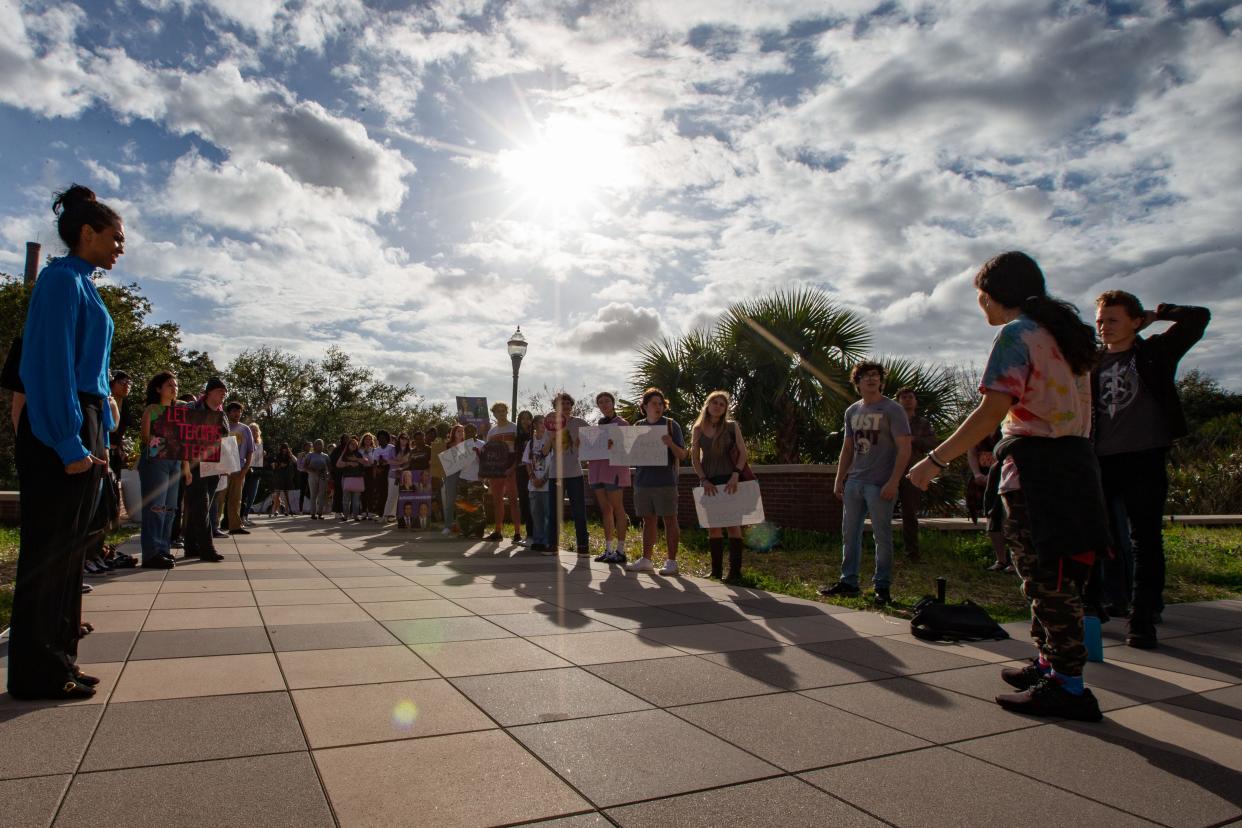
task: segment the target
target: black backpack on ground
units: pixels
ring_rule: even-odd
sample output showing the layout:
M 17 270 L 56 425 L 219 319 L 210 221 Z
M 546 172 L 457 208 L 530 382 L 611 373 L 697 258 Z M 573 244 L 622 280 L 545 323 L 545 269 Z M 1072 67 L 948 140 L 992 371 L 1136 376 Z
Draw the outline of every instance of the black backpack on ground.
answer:
M 911 623 L 911 634 L 922 640 L 955 642 L 963 641 L 1005 640 L 1011 637 L 985 610 L 968 600 L 960 604 L 950 604 L 944 603 L 931 596 L 926 596 L 915 605 Z

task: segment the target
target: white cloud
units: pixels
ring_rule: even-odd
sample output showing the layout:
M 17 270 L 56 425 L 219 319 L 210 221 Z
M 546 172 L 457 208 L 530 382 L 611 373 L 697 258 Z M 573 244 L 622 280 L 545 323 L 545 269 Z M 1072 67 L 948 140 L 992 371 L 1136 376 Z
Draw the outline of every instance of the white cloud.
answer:
M 637 307 L 628 303 L 610 303 L 598 309 L 592 317 L 579 324 L 561 340 L 568 346 L 575 347 L 586 353 L 612 355 L 644 343 L 659 336 L 661 327 L 659 314 L 653 308 Z

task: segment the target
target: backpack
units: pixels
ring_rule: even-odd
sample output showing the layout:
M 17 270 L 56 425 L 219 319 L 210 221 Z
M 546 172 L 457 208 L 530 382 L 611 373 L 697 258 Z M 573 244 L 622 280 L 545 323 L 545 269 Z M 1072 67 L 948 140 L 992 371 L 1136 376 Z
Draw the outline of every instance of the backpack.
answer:
M 916 604 L 911 621 L 911 633 L 919 639 L 933 641 L 976 641 L 1009 639 L 1009 634 L 995 622 L 986 611 L 968 599 L 960 604 L 945 604 L 928 595 Z

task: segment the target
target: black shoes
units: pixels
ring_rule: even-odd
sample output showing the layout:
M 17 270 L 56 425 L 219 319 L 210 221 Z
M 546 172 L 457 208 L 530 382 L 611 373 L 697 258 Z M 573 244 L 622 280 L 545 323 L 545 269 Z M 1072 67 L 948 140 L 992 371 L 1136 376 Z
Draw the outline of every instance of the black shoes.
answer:
M 854 597 L 860 595 L 861 591 L 858 587 L 840 581 L 830 587 L 824 587 L 819 590 L 820 595 L 831 597 Z
M 198 554 L 199 560 L 215 562 L 224 560 L 224 556 L 214 551 Z
M 503 535 L 499 532 L 494 532 L 483 539 L 487 542 L 499 542 L 503 540 Z
M 1038 667 L 1035 659 L 1030 659 L 1028 664 L 1021 668 L 1004 668 L 1001 672 L 1001 678 L 1009 685 L 1021 691 L 1027 690 L 1035 686 L 1045 675 Z
M 77 682 L 92 688 L 96 686 L 100 683 L 100 679 L 98 677 L 90 676 L 79 671 L 76 672 L 74 677 Z
M 1158 648 L 1157 635 L 1153 612 L 1140 606 L 1135 606 L 1129 618 L 1125 642 L 1127 646 L 1139 649 L 1152 650 Z
M 91 686 L 75 678 L 70 678 L 62 686 L 52 690 L 27 692 L 9 687 L 9 696 L 19 700 L 69 700 L 91 698 L 96 694 L 96 690 Z
M 892 600 L 889 588 L 885 587 L 886 588 L 876 588 L 873 599 L 875 604 L 879 606 L 885 606 L 891 604 Z
M 1098 722 L 1103 718 L 1097 700 L 1088 688 L 1079 695 L 1074 695 L 1065 690 L 1056 679 L 1050 676 L 1044 676 L 1027 691 L 996 696 L 996 702 L 1003 708 L 1012 712 L 1045 717 L 1056 717 L 1088 722 Z
M 153 558 L 142 561 L 141 567 L 145 569 L 173 569 L 176 563 L 170 558 L 162 556 Z

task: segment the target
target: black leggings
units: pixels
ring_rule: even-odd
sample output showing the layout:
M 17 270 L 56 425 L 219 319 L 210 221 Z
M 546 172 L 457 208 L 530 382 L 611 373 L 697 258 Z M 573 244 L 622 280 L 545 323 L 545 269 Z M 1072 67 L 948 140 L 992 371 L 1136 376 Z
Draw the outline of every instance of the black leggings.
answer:
M 104 467 L 97 465 L 84 473 L 69 475 L 57 453 L 34 436 L 26 411 L 21 412 L 15 450 L 22 502 L 20 548 L 15 584 L 9 646 L 8 689 L 15 696 L 37 696 L 55 692 L 72 679 L 76 671 L 77 644 L 80 636 L 83 560 L 95 511 L 99 506 Z M 102 425 L 102 398 L 79 394 L 83 418 L 80 438 L 90 452 L 101 459 L 106 458 Z

